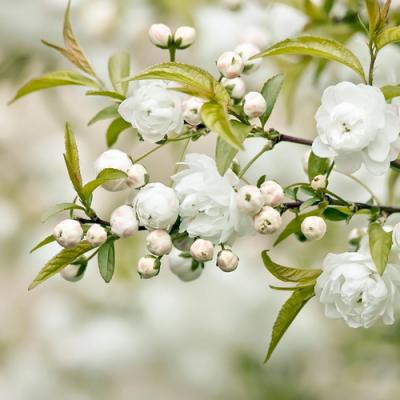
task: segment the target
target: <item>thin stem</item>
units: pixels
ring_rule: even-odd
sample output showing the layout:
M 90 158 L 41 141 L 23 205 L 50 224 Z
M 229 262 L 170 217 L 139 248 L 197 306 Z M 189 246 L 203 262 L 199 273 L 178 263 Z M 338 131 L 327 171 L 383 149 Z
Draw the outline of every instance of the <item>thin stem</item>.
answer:
M 368 79 L 368 83 L 369 85 L 373 85 L 374 75 L 374 68 L 377 56 L 377 52 L 375 51 L 373 42 L 371 41 L 370 40 L 369 49 L 371 59 L 369 69 Z
M 149 151 L 145 153 L 136 159 L 135 158 L 134 163 L 136 163 L 142 160 L 148 156 L 155 152 L 161 148 L 168 143 L 164 143 L 155 147 Z
M 190 138 L 189 138 L 184 145 L 182 152 L 177 162 L 176 163 L 173 174 L 174 175 L 178 172 L 180 165 L 180 164 L 184 158 L 190 143 Z
M 244 167 L 241 171 L 238 176 L 240 178 L 242 178 L 244 175 L 254 163 L 254 162 L 258 160 L 258 158 L 262 156 L 266 151 L 270 150 L 270 146 L 269 145 L 267 146 L 263 146 L 261 150 L 257 153 L 255 155 Z
M 176 56 L 176 47 L 173 45 L 172 45 L 168 48 L 169 50 L 170 60 L 171 62 L 175 62 Z

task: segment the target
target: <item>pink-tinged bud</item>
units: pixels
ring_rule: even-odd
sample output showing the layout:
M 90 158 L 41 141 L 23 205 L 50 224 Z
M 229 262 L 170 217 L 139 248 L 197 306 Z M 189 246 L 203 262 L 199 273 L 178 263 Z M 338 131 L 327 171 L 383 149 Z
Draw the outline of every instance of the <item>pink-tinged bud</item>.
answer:
M 114 210 L 111 216 L 110 221 L 111 229 L 112 233 L 122 238 L 125 238 L 131 236 L 138 231 L 139 226 L 137 218 L 135 212 L 133 208 L 127 205 L 123 205 Z
M 265 113 L 267 105 L 265 100 L 263 96 L 258 92 L 250 92 L 245 96 L 244 101 L 244 103 L 243 108 L 246 115 L 250 118 L 257 118 L 261 116 Z
M 323 218 L 316 216 L 312 216 L 305 218 L 301 225 L 301 231 L 306 238 L 311 241 L 314 240 L 321 240 L 324 236 L 326 232 L 327 228 L 326 224 Z
M 274 181 L 266 181 L 261 185 L 260 190 L 263 196 L 264 200 L 264 205 L 267 205 L 273 207 L 277 207 L 281 205 L 284 199 L 284 193 L 283 189 L 279 184 Z
M 97 247 L 102 245 L 107 239 L 107 231 L 101 225 L 97 224 L 93 224 L 88 230 L 86 234 L 86 238 L 90 245 L 94 247 Z
M 149 176 L 146 169 L 143 165 L 139 164 L 133 164 L 129 169 L 127 173 L 128 175 L 127 183 L 129 187 L 134 189 L 138 189 L 142 187 L 147 184 L 149 180 Z
M 238 267 L 239 259 L 236 254 L 235 254 L 230 250 L 225 249 L 221 251 L 220 251 L 217 258 L 217 265 L 222 271 L 226 272 L 230 272 L 234 271 Z
M 79 222 L 71 219 L 67 219 L 56 225 L 53 233 L 54 237 L 59 244 L 63 247 L 68 249 L 76 247 L 81 241 L 83 236 L 83 231 L 81 226 Z
M 194 259 L 199 262 L 204 262 L 211 261 L 213 257 L 214 253 L 214 245 L 208 240 L 200 239 L 196 239 L 190 248 L 190 252 L 193 258 Z
M 161 264 L 159 259 L 156 257 L 152 255 L 148 255 L 139 259 L 137 267 L 137 270 L 139 274 L 142 279 L 149 279 L 159 274 Z
M 148 250 L 153 254 L 157 256 L 163 256 L 170 253 L 172 249 L 172 242 L 171 237 L 167 231 L 158 229 L 149 233 L 146 238 L 146 245 Z
M 282 219 L 280 213 L 273 208 L 269 206 L 265 206 L 253 219 L 254 226 L 257 231 L 262 234 L 272 234 L 276 232 L 280 228 L 282 223 Z
M 164 24 L 153 24 L 150 28 L 148 33 L 150 39 L 153 44 L 159 47 L 163 48 L 167 48 L 169 44 L 172 39 L 172 33 L 169 27 Z
M 217 67 L 221 74 L 227 78 L 232 79 L 238 77 L 243 71 L 244 67 L 244 63 L 242 58 L 237 53 L 230 51 L 224 53 L 217 59 Z
M 264 204 L 264 199 L 262 194 L 260 190 L 257 186 L 249 185 L 245 185 L 239 189 L 236 195 L 236 203 L 237 207 L 241 212 L 246 214 L 252 216 L 256 214 L 260 211 Z
M 192 45 L 194 42 L 196 38 L 196 30 L 192 27 L 186 26 L 182 26 L 177 29 L 174 35 L 174 41 L 177 45 L 179 49 L 184 49 Z

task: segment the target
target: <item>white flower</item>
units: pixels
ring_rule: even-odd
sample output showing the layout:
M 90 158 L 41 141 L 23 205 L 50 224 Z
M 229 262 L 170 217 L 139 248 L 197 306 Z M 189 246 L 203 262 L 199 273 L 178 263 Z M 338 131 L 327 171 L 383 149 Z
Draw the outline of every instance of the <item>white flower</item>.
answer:
M 170 253 L 172 246 L 172 242 L 171 237 L 167 231 L 158 229 L 153 231 L 152 231 L 147 235 L 146 240 L 146 245 L 148 250 L 153 254 L 158 256 L 162 256 Z
M 243 235 L 252 231 L 250 218 L 240 213 L 235 204 L 235 192 L 233 187 L 239 183 L 238 177 L 229 169 L 223 177 L 219 174 L 214 160 L 203 154 L 187 154 L 183 164 L 188 167 L 171 178 L 174 182 L 173 186 L 180 200 L 179 214 L 181 218 L 180 232 L 187 231 L 190 237 L 199 237 L 210 240 L 214 243 L 223 243 L 232 237 L 234 233 Z
M 167 261 L 171 271 L 173 273 L 180 279 L 185 282 L 192 281 L 198 278 L 202 274 L 203 269 L 198 263 L 194 263 L 193 259 L 189 256 L 185 255 L 179 250 L 174 247 L 171 252 L 167 257 Z
M 186 26 L 182 26 L 177 29 L 174 35 L 174 40 L 176 44 L 177 44 L 179 49 L 184 49 L 188 47 L 193 44 L 196 38 L 196 30 L 192 27 Z
M 200 124 L 202 120 L 201 119 L 201 108 L 204 104 L 204 100 L 201 99 L 196 97 L 190 97 L 184 101 L 182 105 L 183 115 L 184 120 L 189 124 L 193 126 L 196 126 Z
M 150 230 L 157 229 L 162 229 L 169 230 L 173 225 L 178 217 L 179 203 L 177 196 L 174 190 L 160 183 L 152 183 L 143 187 L 136 196 L 133 202 L 140 224 Z
M 263 196 L 264 200 L 264 204 L 273 207 L 277 207 L 281 205 L 284 199 L 284 193 L 283 189 L 279 184 L 274 181 L 266 181 L 260 186 L 260 190 Z
M 150 28 L 148 33 L 150 39 L 153 44 L 159 47 L 163 48 L 167 48 L 172 38 L 172 33 L 169 27 L 164 24 L 153 24 Z
M 244 213 L 248 215 L 253 216 L 259 212 L 264 204 L 264 196 L 260 190 L 257 186 L 249 185 L 245 185 L 239 189 L 236 195 L 236 204 L 239 210 Z
M 342 318 L 350 327 L 355 328 L 361 327 L 369 328 L 381 317 L 384 324 L 394 324 L 394 308 L 399 298 L 400 276 L 399 269 L 389 263 L 382 277 L 377 273 L 376 268 L 369 254 L 350 252 L 341 254 L 328 254 L 323 263 L 323 270 L 316 283 L 315 290 L 316 296 L 321 303 L 325 305 L 325 315 L 329 318 Z
M 114 210 L 110 218 L 110 222 L 111 228 L 112 233 L 122 238 L 125 238 L 131 236 L 138 231 L 139 225 L 133 208 L 127 205 L 123 205 Z
M 79 222 L 75 220 L 70 219 L 66 219 L 55 226 L 53 233 L 54 237 L 61 246 L 65 248 L 74 248 L 79 244 L 82 239 L 83 235 L 83 231 L 81 226 Z
M 226 88 L 234 99 L 240 99 L 245 95 L 246 91 L 246 85 L 243 79 L 239 77 L 233 79 L 223 78 L 221 81 L 222 85 Z
M 244 62 L 244 68 L 243 72 L 246 73 L 254 72 L 261 66 L 262 59 L 260 58 L 253 60 L 249 59 L 254 56 L 259 53 L 260 53 L 260 49 L 252 43 L 243 43 L 235 48 L 235 52 L 239 54 L 242 58 Z
M 149 279 L 159 274 L 161 264 L 159 259 L 158 258 L 151 255 L 146 255 L 148 256 L 141 257 L 138 262 L 137 269 L 139 276 L 143 279 Z
M 235 254 L 230 250 L 224 249 L 219 252 L 217 259 L 217 265 L 222 271 L 226 272 L 230 272 L 234 271 L 238 267 L 239 259 L 236 254 Z
M 246 115 L 250 118 L 257 118 L 264 114 L 265 111 L 267 106 L 264 97 L 258 92 L 248 92 L 244 98 L 244 102 L 243 109 Z
M 310 184 L 311 188 L 315 190 L 326 188 L 327 183 L 327 179 L 325 175 L 316 175 L 312 180 Z
M 244 66 L 244 62 L 240 55 L 233 51 L 224 52 L 217 60 L 217 67 L 220 73 L 228 79 L 232 79 L 237 77 L 243 72 Z
M 200 239 L 196 239 L 193 243 L 190 248 L 190 252 L 192 257 L 197 261 L 202 262 L 206 262 L 212 260 L 214 253 L 214 248 L 213 243 L 208 240 Z
M 301 225 L 301 231 L 305 237 L 309 240 L 321 240 L 325 234 L 327 229 L 326 224 L 323 218 L 316 216 L 309 216 L 304 219 Z
M 385 173 L 390 168 L 390 162 L 397 157 L 397 152 L 392 146 L 399 137 L 400 127 L 400 119 L 390 106 L 386 104 L 384 96 L 378 88 L 362 84 L 356 85 L 349 82 L 343 82 L 325 89 L 322 98 L 322 103 L 316 115 L 317 127 L 319 136 L 314 140 L 312 148 L 316 155 L 322 157 L 334 157 L 337 169 L 349 173 L 357 171 L 363 162 L 371 173 L 378 175 Z
M 144 140 L 151 142 L 156 142 L 161 140 L 169 134 L 174 133 L 178 134 L 182 131 L 183 123 L 181 95 L 172 89 L 163 81 L 146 81 L 141 84 L 132 97 L 127 98 L 119 107 L 118 111 L 122 118 L 131 124 L 142 136 Z
M 132 161 L 127 154 L 119 150 L 113 149 L 104 152 L 96 159 L 95 164 L 95 169 L 98 174 L 104 170 L 110 168 L 120 170 L 127 173 L 129 169 L 132 165 Z M 110 181 L 103 183 L 102 185 L 103 188 L 109 191 L 118 191 L 125 190 L 128 186 L 127 179 L 119 179 Z
M 264 206 L 261 210 L 257 215 L 255 215 L 253 220 L 254 226 L 257 231 L 262 234 L 273 234 L 279 229 L 282 224 L 282 220 L 281 216 L 279 212 L 273 208 L 269 206 Z
M 135 164 L 131 166 L 127 172 L 128 176 L 127 180 L 127 184 L 130 188 L 137 189 L 141 188 L 143 186 L 148 183 L 149 177 L 149 176 L 146 169 L 143 165 L 139 164 Z
M 107 239 L 107 232 L 101 225 L 97 224 L 93 224 L 88 230 L 86 234 L 86 238 L 90 245 L 94 247 L 97 247 L 103 244 Z

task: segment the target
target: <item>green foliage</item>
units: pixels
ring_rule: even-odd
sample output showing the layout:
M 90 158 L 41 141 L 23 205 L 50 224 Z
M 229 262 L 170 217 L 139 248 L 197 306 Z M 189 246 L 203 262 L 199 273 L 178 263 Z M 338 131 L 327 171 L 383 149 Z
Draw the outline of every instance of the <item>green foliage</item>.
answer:
M 129 54 L 124 52 L 120 52 L 110 57 L 108 65 L 109 76 L 115 91 L 125 96 L 127 95 L 129 83 L 127 82 L 121 82 L 123 79 L 128 77 L 130 73 L 130 58 Z
M 84 185 L 82 189 L 82 193 L 87 202 L 89 200 L 94 190 L 103 184 L 109 181 L 127 178 L 127 174 L 120 170 L 109 168 L 103 170 L 97 175 L 96 179 L 91 181 Z
M 312 152 L 311 151 L 310 156 L 308 162 L 308 175 L 310 182 L 315 176 L 319 175 L 323 175 L 326 174 L 329 168 L 329 159 L 327 158 L 321 158 L 317 156 Z
M 274 108 L 277 99 L 283 84 L 284 79 L 283 75 L 280 74 L 273 77 L 266 82 L 262 88 L 261 93 L 266 101 L 267 107 L 266 111 L 260 118 L 263 127 L 267 122 Z
M 109 126 L 106 133 L 106 137 L 107 147 L 111 147 L 116 143 L 118 139 L 120 134 L 125 130 L 133 126 L 120 117 L 119 117 L 115 119 L 114 119 Z
M 118 108 L 118 104 L 115 104 L 108 106 L 101 110 L 88 122 L 88 126 L 92 125 L 98 121 L 113 118 L 117 118 L 119 117 Z
M 386 232 L 380 224 L 376 222 L 374 222 L 369 225 L 369 246 L 371 255 L 376 267 L 379 274 L 383 275 L 387 265 L 392 245 L 392 232 Z
M 323 214 L 324 218 L 328 220 L 336 222 L 341 221 L 345 221 L 349 219 L 353 214 L 348 208 L 344 207 L 328 207 L 324 210 Z
M 87 91 L 86 94 L 88 96 L 96 96 L 107 97 L 122 101 L 123 101 L 127 98 L 126 97 L 116 92 L 111 91 L 99 90 L 89 90 L 91 91 Z
M 42 217 L 42 222 L 46 221 L 53 216 L 54 216 L 64 211 L 75 210 L 80 210 L 85 211 L 85 209 L 77 204 L 75 203 L 70 203 L 66 202 L 64 203 L 60 203 L 54 206 L 47 211 Z
M 380 11 L 379 4 L 377 0 L 365 0 L 365 1 L 367 8 L 369 20 L 369 34 L 371 38 L 375 33 L 378 26 L 380 22 Z
M 399 97 L 400 95 L 400 86 L 398 85 L 395 86 L 391 85 L 386 85 L 388 86 L 381 87 L 381 90 L 384 95 L 386 100 L 390 100 L 396 97 Z
M 376 45 L 378 49 L 379 50 L 383 48 L 385 46 L 392 43 L 399 42 L 400 40 L 400 27 L 396 26 L 397 27 L 391 27 L 386 29 L 379 34 L 376 39 Z
M 115 254 L 114 239 L 111 239 L 106 242 L 99 248 L 98 255 L 98 265 L 100 273 L 105 282 L 108 283 L 110 282 L 113 276 L 115 268 Z
M 48 236 L 37 244 L 35 247 L 30 250 L 30 253 L 32 253 L 41 248 L 55 241 L 55 239 L 53 235 L 50 235 Z

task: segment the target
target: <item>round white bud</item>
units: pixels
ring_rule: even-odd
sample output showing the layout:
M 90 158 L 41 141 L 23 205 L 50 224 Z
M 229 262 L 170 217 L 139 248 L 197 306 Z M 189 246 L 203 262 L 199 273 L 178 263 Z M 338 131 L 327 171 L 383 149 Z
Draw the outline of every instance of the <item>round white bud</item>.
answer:
M 65 248 L 73 248 L 77 246 L 81 241 L 83 236 L 83 232 L 80 222 L 70 219 L 66 219 L 55 226 L 53 233 L 54 237 L 61 246 Z
M 400 248 L 400 223 L 397 223 L 394 227 L 393 229 L 392 236 L 393 243 L 396 247 Z
M 265 100 L 261 93 L 257 92 L 248 92 L 244 98 L 244 102 L 243 107 L 245 114 L 250 118 L 257 118 L 261 116 L 265 113 L 267 105 Z
M 93 224 L 88 230 L 86 234 L 86 238 L 90 245 L 94 247 L 97 247 L 102 245 L 107 239 L 107 231 L 101 225 L 97 224 Z
M 104 170 L 110 168 L 120 170 L 127 173 L 129 169 L 132 165 L 132 161 L 130 159 L 127 154 L 119 150 L 113 149 L 104 152 L 99 156 L 95 162 L 95 167 L 97 174 L 98 174 Z M 103 183 L 102 186 L 105 189 L 112 192 L 116 191 L 120 191 L 128 188 L 127 179 L 116 179 Z
M 196 126 L 200 124 L 202 120 L 201 119 L 201 108 L 204 104 L 204 100 L 201 99 L 196 97 L 191 97 L 187 99 L 182 103 L 182 108 L 183 116 L 184 120 L 189 124 L 193 126 Z
M 264 205 L 267 205 L 273 207 L 277 207 L 281 205 L 284 199 L 284 193 L 283 189 L 279 184 L 274 181 L 269 180 L 265 182 L 261 185 L 260 190 L 263 196 L 264 200 Z
M 225 249 L 221 251 L 220 251 L 217 258 L 217 265 L 222 271 L 226 272 L 230 272 L 234 271 L 238 267 L 239 259 L 236 254 L 235 254 L 230 250 Z
M 214 251 L 214 247 L 213 243 L 208 240 L 200 239 L 196 239 L 193 243 L 190 248 L 190 252 L 192 256 L 196 261 L 203 262 L 211 261 L 213 259 Z
M 236 53 L 232 51 L 228 51 L 223 53 L 217 60 L 217 67 L 220 73 L 227 78 L 232 79 L 238 77 L 243 71 L 244 67 L 244 63 L 242 58 Z
M 175 274 L 180 279 L 185 282 L 192 281 L 198 278 L 201 274 L 203 270 L 200 265 L 196 265 L 193 259 L 174 247 L 170 253 L 167 257 L 167 261 L 169 265 L 171 272 Z
M 303 167 L 305 173 L 308 173 L 308 167 L 309 159 L 311 154 L 311 150 L 309 150 L 304 153 L 302 161 Z
M 60 271 L 60 274 L 62 278 L 70 282 L 76 282 L 82 279 L 86 270 L 87 264 L 88 262 L 86 257 L 82 256 Z
M 282 220 L 281 216 L 279 212 L 273 208 L 269 206 L 265 206 L 253 219 L 254 226 L 257 231 L 262 234 L 272 234 L 276 232 L 281 226 Z
M 249 185 L 245 185 L 239 189 L 236 195 L 236 203 L 237 207 L 241 212 L 252 216 L 256 214 L 260 211 L 264 204 L 264 199 L 263 195 L 260 190 L 257 186 Z
M 127 184 L 130 188 L 137 189 L 141 188 L 142 187 L 148 183 L 149 177 L 149 176 L 146 169 L 143 165 L 139 164 L 133 164 L 129 169 L 127 173 L 128 175 Z
M 122 205 L 114 210 L 110 218 L 111 232 L 119 237 L 124 238 L 131 236 L 138 231 L 139 226 L 137 218 L 135 212 L 133 208 L 127 205 Z
M 326 232 L 327 228 L 326 224 L 323 218 L 316 216 L 309 216 L 311 217 L 306 217 L 303 221 L 301 225 L 301 231 L 305 237 L 309 240 L 319 240 L 323 238 Z
M 196 30 L 192 27 L 186 26 L 182 26 L 177 29 L 174 35 L 174 41 L 179 49 L 184 49 L 188 47 L 193 44 L 196 38 Z
M 253 60 L 249 59 L 254 56 L 259 53 L 260 53 L 260 49 L 252 43 L 243 43 L 235 48 L 235 52 L 239 54 L 242 58 L 244 62 L 244 68 L 243 73 L 248 73 L 256 71 L 261 65 L 262 59 L 260 58 Z
M 149 233 L 146 238 L 146 245 L 148 250 L 153 254 L 157 256 L 163 256 L 170 253 L 172 249 L 172 242 L 171 237 L 167 231 L 158 229 Z
M 242 99 L 246 92 L 246 87 L 245 83 L 243 79 L 239 77 L 238 77 L 233 79 L 223 78 L 221 81 L 222 85 L 230 92 L 232 98 L 237 99 Z
M 169 27 L 164 24 L 152 24 L 148 32 L 149 37 L 152 43 L 157 46 L 163 48 L 168 48 L 168 46 L 172 39 L 172 33 Z
M 145 256 L 140 258 L 138 262 L 137 269 L 138 273 L 142 279 L 149 279 L 159 274 L 161 264 L 159 259 L 156 257 L 152 255 L 147 255 Z
M 311 184 L 312 189 L 316 190 L 326 188 L 327 182 L 326 176 L 324 175 L 316 175 L 312 180 L 310 186 Z

